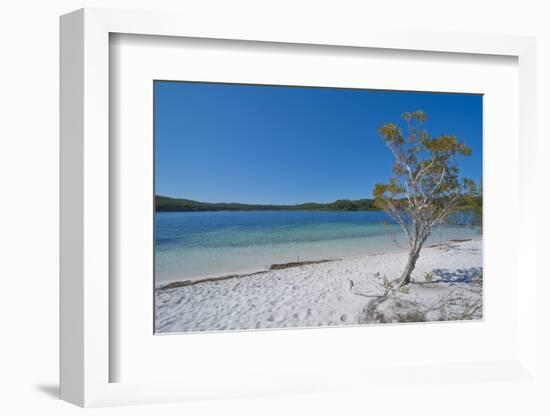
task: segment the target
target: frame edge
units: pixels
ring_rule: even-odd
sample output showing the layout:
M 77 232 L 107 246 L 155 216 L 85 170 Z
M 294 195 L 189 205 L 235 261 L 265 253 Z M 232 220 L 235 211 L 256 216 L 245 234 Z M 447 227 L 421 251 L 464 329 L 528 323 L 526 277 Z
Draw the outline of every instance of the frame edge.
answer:
M 59 153 L 60 161 L 60 303 L 60 357 L 60 398 L 69 402 L 80 406 L 84 406 L 84 273 L 84 185 L 84 78 L 84 13 L 82 9 L 65 15 L 60 18 L 60 145 Z

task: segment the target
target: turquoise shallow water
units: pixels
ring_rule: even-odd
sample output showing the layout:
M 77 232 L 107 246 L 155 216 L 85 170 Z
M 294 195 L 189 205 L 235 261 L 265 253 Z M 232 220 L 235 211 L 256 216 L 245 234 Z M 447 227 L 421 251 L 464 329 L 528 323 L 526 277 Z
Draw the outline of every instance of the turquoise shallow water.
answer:
M 348 212 L 318 211 L 243 211 L 239 212 L 164 212 L 155 214 L 155 277 L 157 281 L 191 279 L 264 269 L 272 264 L 296 261 L 343 258 L 399 248 L 394 239 L 405 248 L 405 244 L 399 228 L 383 212 L 373 211 Z M 442 240 L 476 237 L 478 231 L 464 226 L 444 226 L 433 234 L 431 242 Z

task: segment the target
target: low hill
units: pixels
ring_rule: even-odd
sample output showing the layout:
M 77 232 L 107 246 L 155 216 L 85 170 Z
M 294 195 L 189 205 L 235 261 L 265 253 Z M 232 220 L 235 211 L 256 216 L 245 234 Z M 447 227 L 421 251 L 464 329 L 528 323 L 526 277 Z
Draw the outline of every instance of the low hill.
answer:
M 184 211 L 231 211 L 280 210 L 325 211 L 353 211 L 376 210 L 373 199 L 347 200 L 339 200 L 329 203 L 306 203 L 294 205 L 273 205 L 253 204 L 231 203 L 215 203 L 201 202 L 187 199 L 173 198 L 162 196 L 155 196 L 155 207 L 157 212 Z

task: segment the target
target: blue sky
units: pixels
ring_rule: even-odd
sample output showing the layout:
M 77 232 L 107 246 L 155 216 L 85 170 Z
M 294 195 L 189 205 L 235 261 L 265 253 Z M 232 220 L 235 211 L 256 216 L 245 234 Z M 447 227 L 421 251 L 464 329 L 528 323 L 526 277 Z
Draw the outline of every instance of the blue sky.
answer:
M 479 182 L 482 174 L 482 96 L 476 95 L 324 88 L 314 88 L 155 81 L 155 178 L 156 194 L 208 202 L 230 202 L 280 204 L 290 204 L 306 202 L 328 202 L 340 199 L 370 198 L 374 183 L 386 181 L 391 174 L 392 155 L 378 134 L 378 127 L 385 122 L 398 122 L 403 112 L 421 109 L 428 113 L 427 129 L 432 135 L 455 134 L 473 149 L 473 155 L 460 161 L 461 174 Z

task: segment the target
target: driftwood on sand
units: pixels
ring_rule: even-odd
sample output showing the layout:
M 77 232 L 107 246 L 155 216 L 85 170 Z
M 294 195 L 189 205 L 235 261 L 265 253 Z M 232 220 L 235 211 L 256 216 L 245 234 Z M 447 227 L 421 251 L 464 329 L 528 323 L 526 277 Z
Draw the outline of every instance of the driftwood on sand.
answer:
M 336 261 L 339 259 L 321 259 L 323 260 L 307 261 L 301 261 L 277 264 L 273 264 L 269 266 L 268 270 L 259 271 L 251 273 L 241 274 L 235 274 L 213 277 L 196 280 L 175 281 L 159 287 L 158 290 L 165 290 L 174 289 L 187 286 L 201 283 L 221 281 L 229 279 L 248 277 L 267 273 L 268 271 L 277 270 L 281 270 L 308 265 L 318 264 Z

